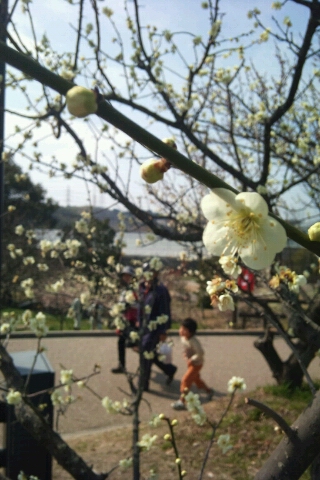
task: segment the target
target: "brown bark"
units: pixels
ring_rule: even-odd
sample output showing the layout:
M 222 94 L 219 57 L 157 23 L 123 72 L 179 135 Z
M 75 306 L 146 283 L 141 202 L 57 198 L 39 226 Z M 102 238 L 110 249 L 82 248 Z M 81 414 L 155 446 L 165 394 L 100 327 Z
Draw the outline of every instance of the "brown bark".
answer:
M 274 334 L 268 330 L 267 330 L 264 335 L 254 342 L 254 346 L 262 353 L 270 368 L 274 377 L 279 385 L 287 384 L 291 388 L 301 387 L 303 379 L 303 373 L 295 355 L 291 354 L 286 361 L 282 361 L 274 347 L 273 342 Z M 295 345 L 301 360 L 304 366 L 308 367 L 314 356 L 318 348 L 313 345 L 309 345 L 303 342 L 299 341 Z
M 294 423 L 291 428 L 296 431 L 296 436 L 289 440 L 286 436 L 279 444 L 255 477 L 255 480 L 298 480 L 311 463 L 315 460 L 319 453 L 320 447 L 320 392 L 317 392 L 312 402 L 304 411 Z

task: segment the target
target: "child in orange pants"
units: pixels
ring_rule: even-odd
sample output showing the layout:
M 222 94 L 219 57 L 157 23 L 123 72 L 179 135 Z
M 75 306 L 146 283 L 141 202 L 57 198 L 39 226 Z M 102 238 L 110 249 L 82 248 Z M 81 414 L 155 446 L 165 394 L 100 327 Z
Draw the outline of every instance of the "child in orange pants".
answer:
M 177 410 L 182 410 L 186 408 L 185 406 L 184 397 L 189 390 L 193 383 L 200 389 L 207 391 L 208 399 L 211 400 L 214 393 L 213 389 L 208 387 L 207 385 L 200 376 L 200 371 L 204 362 L 204 351 L 199 341 L 195 335 L 197 328 L 197 322 L 191 318 L 186 318 L 182 323 L 179 329 L 179 333 L 184 349 L 184 355 L 187 361 L 187 372 L 182 376 L 180 387 L 180 399 L 176 402 L 172 404 L 172 407 Z

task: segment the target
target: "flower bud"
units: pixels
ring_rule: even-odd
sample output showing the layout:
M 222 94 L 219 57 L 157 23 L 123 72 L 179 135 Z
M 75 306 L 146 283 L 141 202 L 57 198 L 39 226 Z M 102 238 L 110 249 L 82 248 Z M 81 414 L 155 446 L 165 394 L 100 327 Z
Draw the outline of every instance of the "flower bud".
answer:
M 66 101 L 67 107 L 70 113 L 76 117 L 81 118 L 85 117 L 88 115 L 96 112 L 98 108 L 97 101 L 97 96 L 95 92 L 86 88 L 79 86 L 75 86 L 69 90 L 66 95 Z
M 142 179 L 151 184 L 155 183 L 158 181 L 163 179 L 164 172 L 162 158 L 161 160 L 151 159 L 143 163 L 140 167 L 140 175 Z
M 178 420 L 177 419 L 173 419 L 171 423 L 171 426 L 176 426 L 178 424 Z
M 320 222 L 317 222 L 308 229 L 308 234 L 311 241 L 316 241 L 320 242 Z
M 169 441 L 171 440 L 171 438 L 170 434 L 165 434 L 164 436 L 164 440 Z
M 167 145 L 177 150 L 177 146 L 175 142 L 172 138 L 165 138 L 161 141 Z

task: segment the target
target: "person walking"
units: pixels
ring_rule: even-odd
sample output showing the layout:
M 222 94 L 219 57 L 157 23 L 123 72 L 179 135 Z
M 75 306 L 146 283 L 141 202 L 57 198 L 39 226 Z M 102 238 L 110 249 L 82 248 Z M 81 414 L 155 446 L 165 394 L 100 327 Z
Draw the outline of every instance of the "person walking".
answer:
M 98 301 L 94 301 L 90 306 L 89 309 L 89 313 L 90 315 L 89 320 L 92 330 L 97 329 L 101 330 L 102 328 L 102 314 L 103 308 L 102 304 Z
M 140 326 L 144 327 L 141 341 L 142 357 L 142 387 L 144 391 L 148 391 L 149 387 L 151 372 L 151 368 L 153 363 L 167 375 L 166 385 L 170 385 L 177 370 L 177 367 L 171 363 L 165 363 L 160 360 L 157 350 L 157 345 L 162 341 L 166 339 L 167 331 L 171 325 L 171 311 L 170 306 L 171 298 L 167 288 L 159 280 L 159 271 L 162 266 L 162 262 L 156 258 L 149 262 L 143 264 L 144 280 L 140 285 L 139 291 L 140 295 L 140 305 L 139 318 Z M 164 320 L 161 324 L 155 321 L 162 316 Z
M 199 341 L 195 335 L 197 328 L 197 322 L 193 319 L 189 317 L 183 320 L 179 329 L 179 333 L 184 350 L 184 355 L 187 362 L 187 370 L 181 379 L 180 388 L 180 399 L 171 405 L 175 410 L 184 410 L 186 409 L 184 397 L 190 389 L 193 383 L 200 389 L 203 390 L 207 393 L 208 400 L 211 400 L 214 394 L 214 390 L 207 385 L 200 376 L 200 370 L 202 369 L 204 362 L 204 351 Z
M 132 266 L 125 266 L 120 273 L 120 280 L 122 288 L 119 298 L 119 303 L 125 304 L 125 308 L 123 312 L 122 311 L 126 326 L 123 330 L 117 330 L 118 338 L 117 350 L 118 356 L 118 366 L 111 369 L 112 374 L 121 374 L 126 372 L 126 350 L 127 346 L 132 346 L 129 342 L 130 336 L 129 338 L 130 331 L 138 331 L 138 303 L 137 305 L 138 296 L 132 287 L 132 283 L 135 276 L 135 272 Z M 135 302 L 128 302 L 127 299 L 129 294 L 134 296 Z
M 82 314 L 82 305 L 80 300 L 78 297 L 74 299 L 71 306 L 73 312 L 74 326 L 74 330 L 80 330 L 81 326 Z

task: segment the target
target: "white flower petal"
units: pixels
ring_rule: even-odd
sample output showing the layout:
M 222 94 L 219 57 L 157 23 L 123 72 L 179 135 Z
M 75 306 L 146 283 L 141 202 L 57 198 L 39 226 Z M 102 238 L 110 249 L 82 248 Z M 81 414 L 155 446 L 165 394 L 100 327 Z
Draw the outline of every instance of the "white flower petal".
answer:
M 233 192 L 223 189 L 216 189 L 204 197 L 201 202 L 201 208 L 205 217 L 209 220 L 219 221 L 221 218 L 224 219 L 228 211 L 230 211 L 230 204 L 234 205 L 235 195 Z M 229 193 L 227 195 L 223 195 L 223 198 L 217 194 L 224 190 Z
M 254 192 L 245 192 L 238 194 L 235 198 L 237 204 L 245 205 L 247 207 L 253 212 L 257 214 L 262 218 L 267 217 L 268 215 L 268 206 L 266 202 L 258 193 Z
M 220 227 L 217 225 L 209 222 L 205 228 L 203 235 L 203 242 L 209 253 L 213 254 L 218 256 L 222 254 L 229 254 L 225 250 L 227 246 L 227 236 L 229 232 L 229 229 L 225 227 Z M 230 252 L 232 245 L 230 245 L 230 248 L 226 249 Z

